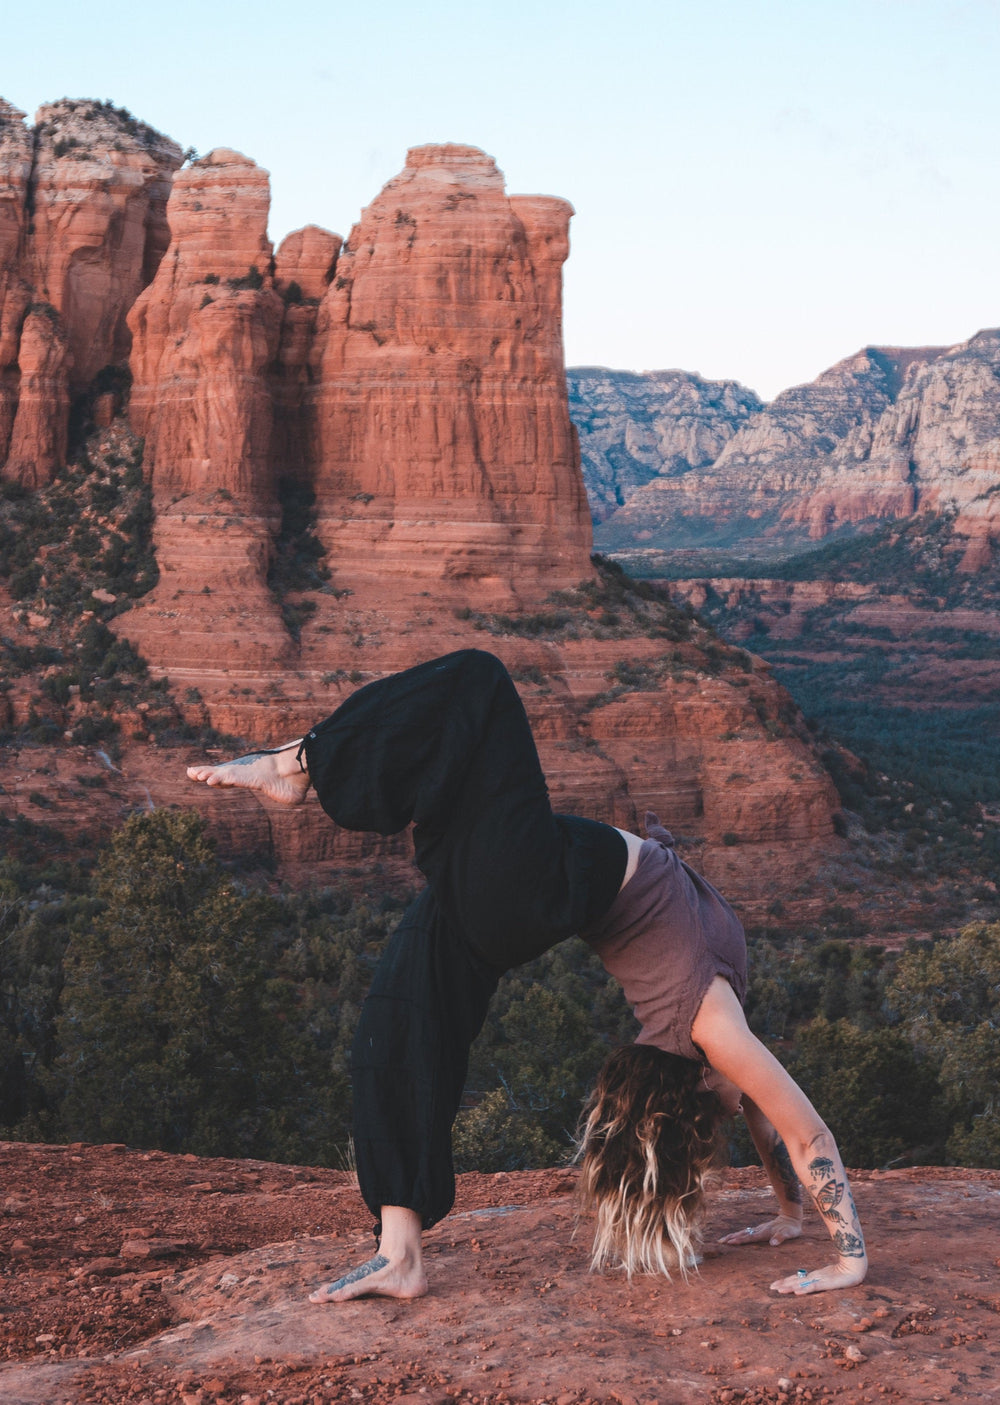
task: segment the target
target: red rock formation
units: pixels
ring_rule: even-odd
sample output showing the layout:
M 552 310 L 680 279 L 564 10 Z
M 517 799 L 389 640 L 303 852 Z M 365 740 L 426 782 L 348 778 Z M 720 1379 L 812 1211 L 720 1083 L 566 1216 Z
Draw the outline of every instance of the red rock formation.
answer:
M 69 406 L 68 376 L 71 360 L 56 312 L 49 304 L 32 304 L 22 325 L 18 355 L 19 382 L 16 414 L 14 418 L 4 476 L 33 489 L 49 482 L 56 468 L 65 463 Z
M 498 650 L 520 680 L 557 805 L 633 826 L 646 804 L 706 843 L 699 862 L 710 871 L 725 860 L 728 889 L 749 904 L 764 901 L 775 870 L 760 858 L 829 847 L 836 798 L 817 760 L 798 741 L 769 737 L 746 691 L 727 676 L 709 677 L 702 648 L 692 641 L 678 664 L 657 628 L 638 629 L 575 585 L 592 577 L 589 526 L 562 371 L 560 290 L 570 206 L 544 197 L 507 197 L 493 160 L 469 147 L 419 149 L 364 214 L 344 252 L 337 237 L 312 227 L 289 236 L 274 259 L 267 236 L 268 178 L 253 162 L 231 151 L 215 152 L 176 175 L 168 209 L 172 243 L 130 312 L 133 425 L 145 438 L 145 466 L 153 487 L 159 585 L 114 623 L 171 682 L 191 720 L 267 740 L 292 737 L 367 680 L 452 648 L 485 644 Z M 158 803 L 203 804 L 228 853 L 269 851 L 285 875 L 314 875 L 317 863 L 405 862 L 406 841 L 350 835 L 332 828 L 314 803 L 294 813 L 186 785 L 182 764 L 142 745 L 143 717 L 122 715 L 124 785 Z M 316 492 L 333 584 L 284 601 L 298 612 L 302 645 L 293 644 L 267 580 L 280 518 L 277 485 L 283 477 Z M 51 197 L 38 264 L 99 340 L 114 322 L 96 324 L 72 271 L 91 266 L 62 254 L 84 229 L 105 250 L 117 208 L 136 254 L 138 226 L 115 183 L 92 188 L 95 211 L 58 221 Z M 41 308 L 30 315 L 23 338 L 16 442 L 38 446 L 40 408 L 58 395 L 63 425 L 68 359 L 55 324 Z M 494 616 L 561 589 L 574 626 L 543 639 L 526 637 Z M 50 196 L 77 159 L 62 126 L 48 133 Z M 620 698 L 615 681 L 623 669 L 640 668 L 650 688 Z M 32 714 L 28 684 L 10 699 L 19 725 Z M 768 717 L 778 713 L 773 682 L 754 682 Z M 738 804 L 728 780 L 739 753 L 747 776 Z M 743 841 L 737 850 L 722 843 L 729 829 Z M 120 813 L 117 795 L 101 823 Z
M 589 574 L 590 527 L 567 406 L 562 360 L 560 283 L 571 207 L 564 201 L 540 197 L 507 199 L 496 163 L 475 147 L 431 146 L 410 151 L 405 168 L 364 212 L 340 255 L 335 282 L 322 303 L 315 358 L 319 527 L 339 584 L 354 589 L 366 581 L 391 579 L 395 590 L 457 585 L 462 599 L 471 592 L 495 600 L 537 597 Z
M 269 378 L 275 416 L 270 458 L 281 478 L 295 480 L 310 487 L 316 474 L 312 454 L 315 437 L 312 428 L 310 391 L 311 379 L 310 361 L 320 302 L 332 280 L 342 242 L 341 237 L 314 225 L 289 234 L 278 248 L 275 259 L 274 286 L 285 302 L 278 353 Z
M 0 468 L 6 460 L 16 411 L 20 376 L 17 358 L 21 329 L 26 310 L 32 299 L 31 287 L 21 275 L 21 259 L 27 224 L 26 208 L 32 162 L 32 135 L 24 123 L 24 113 L 0 98 Z
M 234 666 L 255 666 L 283 659 L 289 640 L 265 579 L 280 518 L 271 463 L 272 405 L 267 372 L 277 353 L 283 308 L 270 276 L 272 250 L 266 231 L 270 195 L 268 173 L 239 153 L 220 148 L 176 176 L 168 208 L 172 241 L 152 283 L 138 298 L 128 318 L 133 337 L 131 419 L 145 439 L 145 469 L 151 476 L 156 512 L 155 541 L 162 582 L 129 624 L 129 633 L 158 663 L 194 667 L 222 654 Z
M 241 154 L 219 149 L 178 174 L 167 210 L 173 240 L 153 282 L 136 301 L 128 318 L 133 337 L 130 419 L 146 440 L 145 462 L 159 501 L 224 492 L 243 503 L 269 508 L 272 496 L 268 456 L 271 410 L 264 372 L 276 352 L 282 307 L 269 278 L 272 249 L 266 231 L 269 200 L 268 174 Z
M 703 655 L 694 647 L 685 675 L 612 705 L 599 702 L 623 661 L 664 676 L 663 643 L 627 628 L 595 639 L 587 597 L 575 597 L 583 639 L 484 639 L 466 606 L 509 610 L 590 577 L 589 533 L 561 362 L 560 282 L 569 207 L 559 200 L 507 198 L 494 162 L 473 148 L 420 149 L 365 213 L 344 251 L 335 236 L 310 228 L 288 237 L 275 259 L 273 288 L 266 234 L 267 177 L 245 158 L 218 152 L 177 176 L 169 210 L 173 244 L 132 313 L 133 419 L 144 435 L 157 509 L 155 537 L 162 578 L 154 594 L 115 623 L 180 689 L 195 684 L 214 726 L 269 742 L 295 736 L 368 679 L 470 643 L 495 647 L 526 685 L 525 698 L 557 805 L 632 826 L 646 804 L 710 843 L 703 859 L 711 872 L 729 829 L 746 841 L 738 856 L 725 848 L 731 889 L 750 904 L 771 896 L 772 871 L 753 858 L 762 843 L 780 852 L 829 847 L 837 800 L 826 774 L 803 745 L 769 739 L 745 692 L 721 678 L 706 686 L 697 676 Z M 264 581 L 277 515 L 274 485 L 280 475 L 314 487 L 333 585 L 307 597 L 314 612 L 295 650 Z M 311 876 L 318 862 L 401 861 L 404 847 L 332 829 L 312 804 L 294 813 L 266 806 L 273 853 L 285 875 Z M 726 793 L 737 750 L 748 753 L 742 806 Z M 228 849 L 247 843 L 246 804 L 233 807 Z M 227 833 L 226 807 L 213 806 L 213 825 Z M 233 287 L 252 266 L 259 288 Z M 144 783 L 159 797 L 164 782 L 144 773 Z
M 154 270 L 166 244 L 165 203 L 171 175 L 182 159 L 177 145 L 121 110 L 96 102 L 66 100 L 40 108 L 34 133 L 23 123 L 24 114 L 0 100 L 0 469 L 30 486 L 46 483 L 65 456 L 70 394 L 88 389 L 99 370 L 126 357 L 129 341 L 124 315 Z M 46 310 L 47 324 L 25 315 L 32 302 Z
M 343 242 L 340 237 L 318 226 L 310 225 L 286 235 L 275 255 L 275 287 L 284 295 L 288 295 L 293 284 L 297 284 L 301 296 L 308 300 L 319 300 L 324 296 L 335 274 L 337 257 Z
M 72 388 L 84 389 L 105 364 L 121 362 L 129 352 L 125 315 L 154 270 L 166 245 L 165 205 L 172 173 L 182 162 L 178 145 L 128 114 L 96 102 L 66 100 L 41 107 L 36 115 L 33 232 L 29 268 L 36 294 L 53 305 L 62 317 L 73 358 Z

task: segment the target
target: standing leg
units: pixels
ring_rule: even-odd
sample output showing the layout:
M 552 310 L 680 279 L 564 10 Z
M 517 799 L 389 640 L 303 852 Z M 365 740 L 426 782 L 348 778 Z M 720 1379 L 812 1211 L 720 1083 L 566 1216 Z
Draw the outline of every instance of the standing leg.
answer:
M 502 663 L 487 653 L 463 650 L 364 687 L 303 740 L 310 778 L 327 813 L 342 827 L 392 833 L 414 820 L 416 859 L 429 883 L 387 946 L 363 1009 L 352 1053 L 358 1181 L 375 1216 L 383 1205 L 410 1207 L 428 1229 L 449 1211 L 455 1195 L 450 1133 L 464 1084 L 469 1052 L 502 971 L 532 958 L 603 913 L 618 891 L 628 855 L 619 832 L 594 822 L 554 816 L 523 705 Z

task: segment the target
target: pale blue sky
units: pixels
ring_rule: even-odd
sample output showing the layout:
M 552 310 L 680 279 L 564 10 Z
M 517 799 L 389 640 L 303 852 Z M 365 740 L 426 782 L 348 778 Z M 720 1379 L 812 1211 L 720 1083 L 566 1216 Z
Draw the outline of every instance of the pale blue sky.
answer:
M 402 166 L 407 146 L 452 140 L 481 146 L 495 156 L 513 193 L 551 192 L 576 206 L 566 278 L 566 360 L 638 369 L 676 366 L 742 381 L 768 397 L 868 343 L 950 344 L 1000 320 L 1000 0 L 615 0 L 510 0 L 341 3 L 307 0 L 281 7 L 252 0 L 143 6 L 118 0 L 50 0 L 36 8 L 6 0 L 0 9 L 0 93 L 29 112 L 57 96 L 109 98 L 201 153 L 224 144 L 246 152 L 272 173 L 272 239 L 310 221 L 346 234 L 361 209 Z

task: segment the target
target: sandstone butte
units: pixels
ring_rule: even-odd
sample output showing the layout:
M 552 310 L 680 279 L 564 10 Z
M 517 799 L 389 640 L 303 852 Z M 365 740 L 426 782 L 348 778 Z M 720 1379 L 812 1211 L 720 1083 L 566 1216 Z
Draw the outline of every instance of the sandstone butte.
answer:
M 571 206 L 553 198 L 508 196 L 494 160 L 471 146 L 419 147 L 363 214 L 346 242 L 314 226 L 292 233 L 275 253 L 267 236 L 269 176 L 248 157 L 224 148 L 183 166 L 172 142 L 99 104 L 60 103 L 42 110 L 37 141 L 9 108 L 0 127 L 10 170 L 63 199 L 36 249 L 20 196 L 0 209 L 9 255 L 2 285 L 47 306 L 8 339 L 34 369 L 35 401 L 65 367 L 59 387 L 106 425 L 120 405 L 95 398 L 129 348 L 131 430 L 143 436 L 154 503 L 159 585 L 113 624 L 170 682 L 187 719 L 267 743 L 297 735 L 365 681 L 452 648 L 487 645 L 499 652 L 520 682 L 557 806 L 634 826 L 647 806 L 702 845 L 697 862 L 743 903 L 762 907 L 793 870 L 803 903 L 819 902 L 807 880 L 832 847 L 837 796 L 810 740 L 766 668 L 712 663 L 703 631 L 677 651 L 662 639 L 624 626 L 574 588 L 592 580 L 590 523 L 563 371 L 560 286 Z M 314 802 L 291 814 L 244 796 L 212 794 L 183 781 L 183 755 L 128 739 L 143 727 L 141 715 L 122 721 L 126 747 L 119 798 L 203 807 L 227 852 L 269 854 L 284 875 L 329 880 L 334 865 L 404 860 L 405 840 L 377 841 L 332 830 Z M 312 494 L 328 579 L 280 599 L 270 580 L 290 489 Z M 30 747 L 16 757 L 4 804 L 31 810 L 30 795 L 56 786 L 65 814 L 79 755 L 33 757 Z M 544 631 L 553 591 L 567 593 L 584 626 Z M 12 639 L 47 628 L 44 617 L 8 605 Z M 26 483 L 46 480 L 55 448 L 31 477 L 25 465 L 2 469 Z M 94 441 L 97 454 L 130 430 L 119 418 Z M 16 723 L 29 706 L 16 689 L 7 705 Z M 89 263 L 68 251 L 85 227 Z M 23 409 L 11 374 L 14 429 Z M 73 372 L 85 345 L 102 348 Z

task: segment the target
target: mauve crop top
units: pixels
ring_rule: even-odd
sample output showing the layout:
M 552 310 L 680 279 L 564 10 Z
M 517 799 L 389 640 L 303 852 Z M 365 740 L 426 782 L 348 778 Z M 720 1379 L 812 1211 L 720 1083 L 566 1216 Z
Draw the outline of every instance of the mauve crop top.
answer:
M 703 1063 L 703 1056 L 691 1040 L 691 1028 L 708 987 L 718 974 L 728 979 L 742 1005 L 746 993 L 747 961 L 745 933 L 733 910 L 716 889 L 681 860 L 673 848 L 673 839 L 651 812 L 646 814 L 646 838 L 640 850 L 637 869 L 600 921 L 581 934 L 621 986 L 642 1028 L 636 1041 Z

